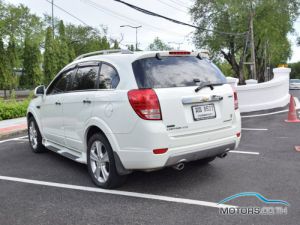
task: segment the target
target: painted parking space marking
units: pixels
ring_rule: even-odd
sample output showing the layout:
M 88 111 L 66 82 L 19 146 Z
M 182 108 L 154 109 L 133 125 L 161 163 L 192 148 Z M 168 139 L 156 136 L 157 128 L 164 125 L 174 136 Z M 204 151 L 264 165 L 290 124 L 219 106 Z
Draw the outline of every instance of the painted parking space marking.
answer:
M 245 154 L 256 155 L 260 155 L 260 153 L 258 152 L 254 152 L 244 151 L 240 151 L 232 150 L 228 152 L 230 152 L 230 153 Z
M 25 139 L 29 137 L 27 136 L 23 136 L 21 137 L 13 138 L 0 141 L 0 145 L 2 143 L 13 141 L 24 140 L 27 140 Z
M 249 131 L 268 131 L 268 129 L 266 128 L 242 128 L 242 130 Z
M 185 204 L 193 205 L 210 207 L 217 208 L 225 208 L 232 207 L 237 208 L 237 206 L 230 205 L 224 204 L 220 204 L 213 202 L 204 201 L 189 199 L 172 197 L 159 195 L 141 193 L 116 190 L 110 190 L 93 187 L 82 186 L 74 185 L 59 183 L 43 181 L 27 179 L 14 177 L 4 176 L 0 176 L 0 180 L 16 182 L 36 185 L 52 187 L 83 191 L 107 194 L 117 195 L 144 199 L 155 200 L 169 202 Z
M 284 113 L 289 111 L 287 110 L 281 110 L 283 111 L 279 111 L 270 113 L 259 114 L 255 115 L 241 116 L 241 118 L 248 118 L 259 117 L 271 115 L 279 114 Z

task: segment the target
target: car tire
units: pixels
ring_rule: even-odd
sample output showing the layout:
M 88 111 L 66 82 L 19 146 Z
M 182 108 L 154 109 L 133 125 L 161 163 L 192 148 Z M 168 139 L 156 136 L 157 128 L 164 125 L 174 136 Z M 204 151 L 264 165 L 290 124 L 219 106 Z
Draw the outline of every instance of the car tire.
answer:
M 126 179 L 126 175 L 119 175 L 117 171 L 113 151 L 109 142 L 104 135 L 99 133 L 94 133 L 88 141 L 87 150 L 87 160 L 88 170 L 93 182 L 98 186 L 102 188 L 109 189 L 118 187 L 124 183 Z
M 30 145 L 31 148 L 34 153 L 41 153 L 46 151 L 46 149 L 42 143 L 42 136 L 40 132 L 39 128 L 34 118 L 32 117 L 31 116 L 28 120 L 28 137 Z

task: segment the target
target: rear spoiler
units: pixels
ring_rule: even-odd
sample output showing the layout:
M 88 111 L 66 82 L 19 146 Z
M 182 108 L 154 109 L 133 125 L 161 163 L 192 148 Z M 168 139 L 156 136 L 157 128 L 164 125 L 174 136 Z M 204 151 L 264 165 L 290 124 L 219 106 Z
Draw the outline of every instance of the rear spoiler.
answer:
M 156 56 L 162 57 L 171 56 L 193 56 L 197 57 L 198 56 L 202 58 L 209 59 L 209 52 L 205 50 L 197 51 L 193 51 L 175 50 L 171 50 L 169 51 L 157 51 L 145 52 L 145 53 L 140 55 L 136 60 L 153 57 L 158 57 Z

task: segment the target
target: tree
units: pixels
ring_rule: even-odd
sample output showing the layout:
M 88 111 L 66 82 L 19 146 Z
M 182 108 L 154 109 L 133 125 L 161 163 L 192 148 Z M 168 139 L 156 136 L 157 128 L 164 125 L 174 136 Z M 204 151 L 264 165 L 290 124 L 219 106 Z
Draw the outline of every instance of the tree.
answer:
M 79 25 L 79 26 L 71 24 L 67 24 L 65 28 L 66 37 L 68 45 L 69 46 L 73 46 L 75 53 L 76 56 L 86 53 L 94 51 L 97 51 L 106 49 L 110 49 L 110 44 L 108 40 L 105 35 L 102 34 L 99 30 L 92 27 L 83 26 Z
M 53 32 L 51 27 L 48 27 L 46 32 L 45 45 L 44 59 L 43 63 L 44 75 L 44 80 L 45 84 L 49 84 L 58 71 L 59 63 L 58 49 L 56 45 L 58 43 L 54 40 L 53 36 Z M 67 64 L 66 62 L 65 66 Z
M 9 43 L 7 49 L 7 53 L 8 67 L 9 71 L 8 78 L 9 88 L 10 92 L 15 88 L 17 87 L 17 81 L 18 81 L 14 71 L 19 65 L 19 60 L 18 55 L 17 48 L 14 36 L 12 35 L 11 34 L 9 41 Z
M 298 63 L 293 63 L 289 64 L 289 68 L 291 68 L 291 73 L 290 75 L 291 79 L 300 79 L 300 62 L 296 62 Z
M 14 35 L 17 45 L 23 46 L 22 45 L 24 44 L 25 34 L 29 34 L 33 37 L 37 39 L 42 40 L 44 35 L 43 24 L 41 18 L 36 15 L 31 13 L 29 8 L 22 4 L 16 6 L 12 4 L 3 5 L 5 6 L 5 11 L 6 13 L 2 19 L 5 25 L 6 35 Z
M 4 44 L 2 39 L 0 36 L 0 89 L 3 90 L 4 90 L 4 96 L 6 99 L 6 90 L 8 90 L 10 85 L 9 82 L 9 74 L 8 61 L 6 56 L 6 52 L 4 48 Z
M 173 48 L 162 41 L 162 40 L 157 37 L 156 37 L 153 42 L 154 43 L 151 43 L 148 47 L 149 50 L 154 51 L 159 51 L 170 50 Z
M 62 19 L 59 23 L 59 27 L 58 46 L 59 46 L 58 51 L 58 68 L 59 70 L 66 66 L 70 61 L 70 59 L 69 58 L 71 53 L 69 53 L 69 47 L 67 43 L 65 31 L 65 27 L 63 22 Z M 71 50 L 72 52 L 72 49 Z
M 113 47 L 111 48 L 116 49 L 120 49 L 119 42 L 116 40 L 114 40 L 113 43 Z
M 239 1 L 229 0 L 218 0 L 214 1 L 208 0 L 196 0 L 190 11 L 195 24 L 199 27 L 210 30 L 197 29 L 194 34 L 194 43 L 199 48 L 207 48 L 213 56 L 214 59 L 224 58 L 231 66 L 234 72 L 234 76 L 240 79 L 240 83 L 244 83 L 245 73 L 249 73 L 249 66 L 245 71 L 244 64 L 244 58 L 248 63 L 250 60 L 250 48 L 246 49 L 245 55 L 243 54 L 245 46 L 247 33 L 249 29 L 249 21 L 251 10 L 251 3 L 253 4 L 254 16 L 255 49 L 258 78 L 259 81 L 263 81 L 265 71 L 267 66 L 274 65 L 284 62 L 291 56 L 291 47 L 287 37 L 288 33 L 293 31 L 293 22 L 298 17 L 300 0 L 243 0 Z M 237 34 L 246 33 L 243 35 L 232 35 L 216 32 L 223 31 Z
M 42 80 L 41 61 L 41 55 L 39 47 L 40 43 L 33 39 L 27 34 L 26 33 L 25 39 L 23 59 L 23 66 L 25 73 L 22 77 L 22 84 L 23 86 L 28 88 L 32 88 L 42 83 L 43 78 Z
M 71 45 L 69 45 L 69 49 L 68 53 L 69 57 L 69 62 L 71 62 L 76 58 L 76 54 L 73 46 Z

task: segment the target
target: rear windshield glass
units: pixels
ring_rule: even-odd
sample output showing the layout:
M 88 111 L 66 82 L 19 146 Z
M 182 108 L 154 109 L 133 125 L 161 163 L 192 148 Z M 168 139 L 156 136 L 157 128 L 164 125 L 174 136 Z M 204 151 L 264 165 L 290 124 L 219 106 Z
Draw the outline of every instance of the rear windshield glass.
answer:
M 138 60 L 133 63 L 133 71 L 139 88 L 163 88 L 178 87 L 197 86 L 199 81 L 204 82 L 210 82 L 214 84 L 222 84 L 226 83 L 225 77 L 219 69 L 215 65 L 211 63 L 206 60 L 201 60 L 194 56 L 190 56 L 186 57 L 162 57 L 159 59 L 155 57 L 151 58 L 147 58 Z

